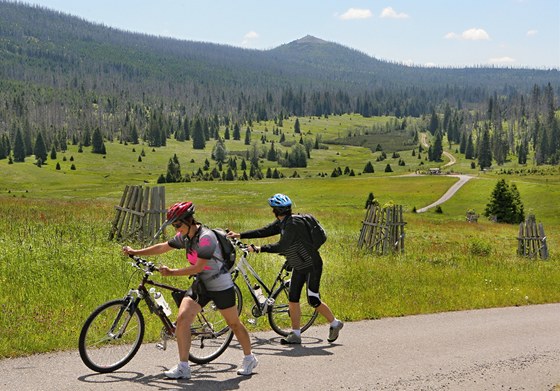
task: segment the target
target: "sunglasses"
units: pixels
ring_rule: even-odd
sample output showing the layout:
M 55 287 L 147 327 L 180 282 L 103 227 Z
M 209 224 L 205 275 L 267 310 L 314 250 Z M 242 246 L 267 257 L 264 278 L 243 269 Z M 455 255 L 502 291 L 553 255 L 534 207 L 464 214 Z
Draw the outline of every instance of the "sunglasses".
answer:
M 180 228 L 183 224 L 182 222 L 174 222 L 176 223 L 172 223 L 172 226 L 176 229 Z

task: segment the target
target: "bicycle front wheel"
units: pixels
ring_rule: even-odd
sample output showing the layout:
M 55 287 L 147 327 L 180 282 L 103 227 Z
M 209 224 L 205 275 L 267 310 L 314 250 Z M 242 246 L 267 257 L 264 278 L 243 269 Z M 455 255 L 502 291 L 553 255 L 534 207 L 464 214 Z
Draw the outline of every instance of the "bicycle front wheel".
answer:
M 191 326 L 191 348 L 189 354 L 189 360 L 198 364 L 205 364 L 214 360 L 222 354 L 228 347 L 233 337 L 233 333 L 218 309 L 213 302 L 209 302 L 197 316 Z M 234 283 L 234 290 L 236 297 L 236 303 L 238 315 L 241 313 L 243 302 L 241 292 L 238 286 Z
M 274 299 L 274 303 L 268 309 L 268 320 L 273 330 L 278 334 L 282 336 L 287 336 L 292 330 L 289 307 L 289 285 L 282 285 L 272 294 L 271 298 Z M 308 329 L 314 322 L 318 315 L 316 310 L 308 304 L 307 300 L 300 302 L 301 314 L 301 318 L 300 323 L 302 332 Z
M 87 319 L 81 331 L 79 338 L 79 351 L 81 359 L 87 367 L 94 371 L 102 373 L 112 372 L 122 367 L 130 361 L 137 352 L 142 342 L 145 328 L 143 315 L 137 307 L 132 312 L 129 307 L 129 300 L 120 299 L 108 302 L 95 309 Z

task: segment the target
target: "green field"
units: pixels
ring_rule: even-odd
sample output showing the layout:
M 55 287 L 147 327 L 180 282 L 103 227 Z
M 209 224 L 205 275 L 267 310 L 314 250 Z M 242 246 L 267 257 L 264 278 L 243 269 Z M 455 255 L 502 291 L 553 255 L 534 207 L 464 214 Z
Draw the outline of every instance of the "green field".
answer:
M 307 169 L 298 169 L 299 179 L 248 181 L 206 181 L 166 184 L 166 204 L 187 199 L 196 202 L 198 219 L 211 226 L 226 227 L 238 231 L 264 225 L 273 219 L 265 199 L 277 192 L 287 193 L 295 202 L 295 211 L 315 213 L 327 230 L 329 239 L 322 249 L 325 266 L 321 295 L 339 318 L 349 321 L 445 311 L 554 302 L 560 301 L 560 257 L 558 249 L 560 232 L 560 172 L 557 167 L 540 168 L 529 176 L 526 168 L 509 163 L 504 168 L 519 171 L 510 175 L 500 174 L 500 168 L 484 174 L 470 168 L 470 163 L 459 159 L 456 171 L 475 175 L 450 201 L 441 205 L 443 213 L 413 213 L 413 209 L 425 206 L 438 199 L 458 179 L 445 176 L 404 176 L 431 165 L 405 150 L 400 151 L 400 158 L 407 162 L 403 168 L 388 158 L 395 172 L 387 175 L 382 169 L 388 161 L 375 163 L 379 152 L 373 153 L 368 148 L 328 144 L 328 149 L 313 150 Z M 193 151 L 190 144 L 169 140 L 166 147 L 153 149 L 145 145 L 126 145 L 106 142 L 107 157 L 90 153 L 87 148 L 80 154 L 75 145 L 56 157 L 62 168 L 57 172 L 53 160 L 38 169 L 29 157 L 25 163 L 15 164 L 0 160 L 0 246 L 0 330 L 0 358 L 64 349 L 76 349 L 78 333 L 85 318 L 96 306 L 109 299 L 121 297 L 137 282 L 130 279 L 131 271 L 119 250 L 122 243 L 107 241 L 116 206 L 126 185 L 156 186 L 156 178 L 166 171 L 168 159 L 177 153 L 183 173 L 197 170 L 210 155 L 211 142 L 204 151 Z M 547 261 L 521 258 L 516 255 L 518 226 L 492 223 L 481 217 L 478 223 L 466 223 L 464 214 L 470 209 L 482 213 L 498 178 L 503 177 L 518 187 L 526 214 L 533 214 L 544 224 L 550 255 Z M 405 253 L 379 257 L 357 247 L 357 242 L 365 213 L 364 204 L 371 191 L 382 205 L 388 203 L 403 205 L 406 224 Z M 358 118 L 333 118 L 301 121 L 304 132 L 324 132 L 324 140 L 350 129 Z M 256 269 L 270 280 L 282 263 L 280 256 L 261 254 L 250 259 Z M 353 168 L 357 176 L 319 177 L 320 172 L 330 173 L 336 166 Z M 156 260 L 176 267 L 182 264 L 185 255 L 173 251 Z M 160 324 L 145 312 L 149 329 L 148 338 L 157 340 Z M 360 174 L 367 161 L 374 163 L 375 174 Z M 232 142 L 227 147 L 240 152 L 247 148 L 242 141 Z M 260 124 L 259 132 L 270 132 L 274 124 Z M 269 327 L 263 318 L 252 330 Z M 250 317 L 250 308 L 246 302 L 243 319 Z M 70 170 L 70 156 L 77 170 Z M 146 156 L 137 161 L 143 148 Z M 176 284 L 186 284 L 185 280 L 177 279 Z M 291 126 L 284 120 L 284 128 Z

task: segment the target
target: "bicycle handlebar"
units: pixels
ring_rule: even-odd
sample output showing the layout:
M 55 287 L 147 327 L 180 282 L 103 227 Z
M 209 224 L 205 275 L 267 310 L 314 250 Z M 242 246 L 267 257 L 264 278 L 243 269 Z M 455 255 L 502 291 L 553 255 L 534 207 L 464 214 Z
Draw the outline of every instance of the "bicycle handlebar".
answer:
M 150 273 L 154 271 L 159 271 L 159 268 L 152 262 L 135 255 L 129 254 L 128 253 L 129 258 L 131 258 L 135 263 L 131 264 L 135 267 L 144 271 L 144 272 L 148 272 Z
M 247 244 L 240 241 L 239 239 L 235 238 L 228 238 L 233 244 L 233 245 L 237 247 L 244 252 L 249 252 L 249 247 L 252 247 L 255 252 L 255 246 L 252 244 Z

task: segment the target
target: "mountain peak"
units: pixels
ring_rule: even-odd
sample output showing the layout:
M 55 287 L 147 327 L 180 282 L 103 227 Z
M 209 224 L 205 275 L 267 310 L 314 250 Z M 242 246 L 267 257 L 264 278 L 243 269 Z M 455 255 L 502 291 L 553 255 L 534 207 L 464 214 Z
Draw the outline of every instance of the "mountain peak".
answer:
M 311 35 L 307 35 L 304 37 L 299 39 L 292 42 L 292 43 L 299 44 L 307 44 L 311 43 L 316 44 L 323 44 L 328 43 L 328 42 L 321 39 L 315 37 Z

